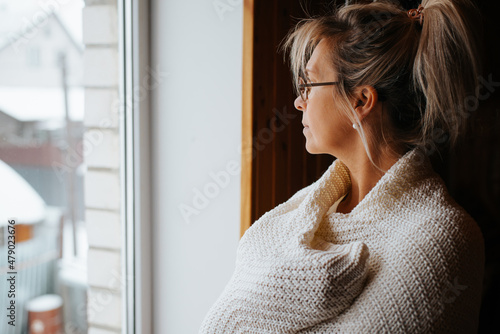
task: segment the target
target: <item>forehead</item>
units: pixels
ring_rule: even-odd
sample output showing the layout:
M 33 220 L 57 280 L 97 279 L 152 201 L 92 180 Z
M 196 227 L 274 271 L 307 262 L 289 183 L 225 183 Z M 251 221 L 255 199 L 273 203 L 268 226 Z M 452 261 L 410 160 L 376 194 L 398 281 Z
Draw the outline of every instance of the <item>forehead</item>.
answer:
M 323 38 L 318 44 L 314 50 L 308 62 L 305 70 L 307 74 L 333 73 L 332 65 L 330 59 L 329 54 L 328 41 Z

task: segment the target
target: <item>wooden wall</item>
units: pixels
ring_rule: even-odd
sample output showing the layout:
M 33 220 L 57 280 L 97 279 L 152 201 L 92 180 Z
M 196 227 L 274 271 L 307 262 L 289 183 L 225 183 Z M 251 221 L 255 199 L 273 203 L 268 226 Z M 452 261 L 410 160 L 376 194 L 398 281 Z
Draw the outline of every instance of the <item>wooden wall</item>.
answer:
M 294 108 L 295 95 L 293 91 L 291 77 L 288 66 L 279 50 L 279 46 L 289 30 L 298 20 L 293 18 L 302 18 L 306 16 L 298 1 L 282 0 L 271 1 L 247 0 L 245 4 L 244 23 L 244 45 L 243 124 L 242 207 L 242 216 L 241 235 L 260 216 L 291 197 L 295 192 L 317 180 L 333 161 L 333 157 L 326 155 L 311 155 L 305 149 L 305 139 L 302 133 L 302 113 Z M 316 1 L 306 6 L 311 13 L 321 11 L 325 8 L 326 2 Z

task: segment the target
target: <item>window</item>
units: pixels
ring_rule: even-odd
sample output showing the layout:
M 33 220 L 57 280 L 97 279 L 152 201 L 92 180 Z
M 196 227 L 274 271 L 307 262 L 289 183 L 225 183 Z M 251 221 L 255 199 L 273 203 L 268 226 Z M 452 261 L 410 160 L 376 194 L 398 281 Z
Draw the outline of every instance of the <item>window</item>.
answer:
M 0 24 L 0 71 L 2 75 L 0 81 L 0 178 L 3 184 L 0 204 L 1 268 L 2 274 L 10 273 L 11 281 L 2 280 L 0 287 L 3 295 L 12 290 L 5 302 L 15 306 L 8 311 L 8 321 L 0 322 L 0 333 L 20 333 L 45 328 L 48 322 L 44 319 L 54 311 L 62 317 L 55 318 L 53 326 L 61 328 L 67 332 L 82 333 L 87 332 L 87 252 L 88 246 L 85 219 L 84 186 L 86 168 L 82 148 L 84 137 L 83 43 L 80 30 L 83 1 L 74 1 L 69 4 L 60 4 L 50 12 L 36 2 L 11 2 L 2 5 Z M 60 54 L 58 63 L 44 61 L 43 55 Z M 15 236 L 15 245 L 9 237 Z
M 3 295 L 13 286 L 17 295 L 5 301 L 4 309 L 15 318 L 15 327 L 4 321 L 0 322 L 0 333 L 23 333 L 53 326 L 50 332 L 59 328 L 66 333 L 85 333 L 95 331 L 134 333 L 150 333 L 150 283 L 149 251 L 147 149 L 147 105 L 148 87 L 141 86 L 142 82 L 152 83 L 151 74 L 146 67 L 147 54 L 146 5 L 135 0 L 113 1 L 58 1 L 44 2 L 30 1 L 16 2 L 0 0 L 0 134 L 0 179 L 2 183 L 0 194 L 0 269 L 2 275 L 12 272 L 15 277 L 12 284 L 3 279 L 0 286 Z M 8 263 L 8 247 L 14 247 L 15 262 Z M 8 238 L 15 224 L 15 246 Z M 15 311 L 7 311 L 11 299 L 15 302 Z M 137 93 L 133 87 L 143 89 Z

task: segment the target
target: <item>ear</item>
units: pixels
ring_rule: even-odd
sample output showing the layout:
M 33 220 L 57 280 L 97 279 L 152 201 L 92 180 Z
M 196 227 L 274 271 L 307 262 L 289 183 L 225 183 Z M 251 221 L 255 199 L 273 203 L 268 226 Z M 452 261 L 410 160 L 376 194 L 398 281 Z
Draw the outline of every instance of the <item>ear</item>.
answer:
M 354 98 L 355 98 L 354 108 L 358 115 L 360 122 L 371 113 L 375 108 L 377 104 L 378 100 L 378 95 L 376 89 L 371 86 L 361 86 L 356 89 Z

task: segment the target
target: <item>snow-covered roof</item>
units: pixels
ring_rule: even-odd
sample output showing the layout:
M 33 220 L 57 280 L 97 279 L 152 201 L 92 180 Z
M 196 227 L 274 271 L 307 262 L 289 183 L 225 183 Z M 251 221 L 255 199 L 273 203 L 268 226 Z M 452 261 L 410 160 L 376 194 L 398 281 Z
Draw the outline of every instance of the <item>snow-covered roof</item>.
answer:
M 46 20 L 55 17 L 58 22 L 77 48 L 81 48 L 82 42 L 82 9 L 85 3 L 81 0 L 75 0 L 63 2 L 42 2 L 38 0 L 24 0 L 20 1 L 4 0 L 0 0 L 0 50 L 14 41 L 15 37 L 26 33 L 31 36 L 33 28 L 44 24 L 42 19 Z
M 46 209 L 45 203 L 38 193 L 34 190 L 32 186 L 13 169 L 0 159 L 0 180 L 2 180 L 2 188 L 6 191 L 0 191 L 0 226 L 4 226 L 8 224 L 9 219 L 15 218 L 17 224 L 32 224 L 39 223 L 45 219 Z

